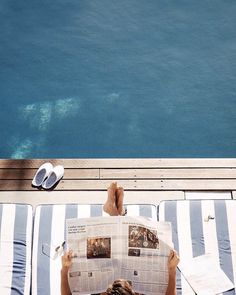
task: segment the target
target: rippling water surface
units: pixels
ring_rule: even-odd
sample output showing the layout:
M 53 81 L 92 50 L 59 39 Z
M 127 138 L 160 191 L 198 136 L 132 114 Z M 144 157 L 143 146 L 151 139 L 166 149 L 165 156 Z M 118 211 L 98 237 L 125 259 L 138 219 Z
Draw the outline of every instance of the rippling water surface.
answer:
M 6 158 L 133 157 L 236 157 L 236 1 L 161 1 L 65 0 L 52 1 L 40 0 L 0 0 L 0 158 Z

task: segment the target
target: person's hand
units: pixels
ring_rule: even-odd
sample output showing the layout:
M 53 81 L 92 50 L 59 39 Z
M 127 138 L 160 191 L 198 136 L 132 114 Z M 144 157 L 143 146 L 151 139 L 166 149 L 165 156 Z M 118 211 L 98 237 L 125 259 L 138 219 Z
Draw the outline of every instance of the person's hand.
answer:
M 71 250 L 66 252 L 65 252 L 63 256 L 61 257 L 62 267 L 62 271 L 68 272 L 69 268 L 70 268 L 72 263 L 73 251 Z
M 175 272 L 180 259 L 175 250 L 171 250 L 168 258 L 168 267 L 169 273 L 174 272 Z
M 71 249 L 70 251 L 64 253 L 64 254 L 61 258 L 62 265 L 61 274 L 61 295 L 72 295 L 72 293 L 71 293 L 68 281 L 68 271 L 71 266 L 72 262 L 73 253 Z

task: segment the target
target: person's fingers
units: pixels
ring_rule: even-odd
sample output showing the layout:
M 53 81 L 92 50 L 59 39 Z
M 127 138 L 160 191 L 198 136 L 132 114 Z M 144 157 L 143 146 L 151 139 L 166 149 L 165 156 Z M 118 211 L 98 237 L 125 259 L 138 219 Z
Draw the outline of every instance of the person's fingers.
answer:
M 177 252 L 174 250 L 170 250 L 170 253 L 168 259 L 169 264 L 171 261 L 172 261 L 177 263 L 178 265 L 179 259 L 180 261 L 178 254 L 177 256 Z
M 69 257 L 72 258 L 73 256 L 73 250 L 70 249 L 68 252 Z
M 176 251 L 175 250 L 171 250 L 168 258 L 168 264 L 169 270 L 175 269 L 177 266 L 179 262 L 179 256 L 178 256 Z
M 180 260 L 178 255 L 176 251 L 174 251 L 174 257 L 178 264 L 179 260 Z
M 72 264 L 73 251 L 71 250 L 66 252 L 65 252 L 63 256 L 61 256 L 62 269 L 66 270 L 68 271 Z
M 172 259 L 174 256 L 174 250 L 170 250 L 169 257 L 168 256 L 168 261 L 172 260 Z
M 63 256 L 62 257 L 62 262 L 67 263 L 69 260 L 70 262 L 73 256 L 73 251 L 71 250 L 66 252 L 65 252 Z
M 180 260 L 178 255 L 176 251 L 174 249 L 173 252 L 173 257 L 172 258 L 174 262 L 175 260 L 177 266 L 178 262 L 179 264 L 179 260 Z

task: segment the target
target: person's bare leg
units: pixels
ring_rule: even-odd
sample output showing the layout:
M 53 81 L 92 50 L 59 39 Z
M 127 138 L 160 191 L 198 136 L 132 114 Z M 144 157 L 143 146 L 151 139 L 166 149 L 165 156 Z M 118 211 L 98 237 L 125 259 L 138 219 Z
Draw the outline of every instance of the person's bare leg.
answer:
M 123 187 L 118 187 L 116 190 L 116 205 L 118 212 L 119 215 L 123 215 L 125 211 L 124 207 L 123 207 L 124 191 Z
M 115 182 L 116 183 L 111 183 L 107 190 L 108 194 L 107 200 L 103 207 L 103 210 L 107 213 L 112 216 L 116 216 L 119 215 L 116 204 L 116 197 L 117 183 Z

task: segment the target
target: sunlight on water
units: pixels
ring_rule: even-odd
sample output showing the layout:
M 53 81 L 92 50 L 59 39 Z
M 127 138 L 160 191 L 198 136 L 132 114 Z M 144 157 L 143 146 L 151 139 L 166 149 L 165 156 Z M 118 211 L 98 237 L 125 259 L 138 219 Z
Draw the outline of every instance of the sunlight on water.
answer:
M 55 113 L 57 117 L 61 119 L 64 118 L 77 115 L 79 108 L 79 103 L 77 99 L 73 98 L 69 98 L 65 99 L 60 99 L 55 102 Z
M 79 109 L 79 105 L 78 101 L 74 98 L 67 98 L 65 99 L 60 99 L 53 102 L 48 102 L 48 101 L 41 103 L 30 104 L 19 108 L 19 112 L 24 120 L 28 122 L 32 128 L 35 128 L 42 131 L 47 129 L 52 119 L 54 120 L 58 119 L 60 120 L 71 116 L 75 116 Z
M 37 130 L 45 130 L 48 126 L 51 120 L 52 108 L 52 103 L 50 102 L 42 102 L 44 103 L 40 103 L 30 104 L 19 108 L 19 112 L 24 120 L 28 123 L 31 128 L 35 128 Z
M 59 99 L 55 101 L 48 101 L 37 103 L 29 104 L 24 106 L 20 106 L 18 110 L 19 116 L 24 124 L 26 124 L 29 128 L 35 132 L 35 138 L 33 141 L 27 138 L 19 138 L 19 135 L 12 136 L 10 140 L 14 143 L 10 145 L 15 146 L 15 148 L 11 155 L 11 158 L 26 158 L 30 156 L 35 149 L 45 143 L 47 136 L 47 132 L 53 124 L 62 124 L 65 119 L 70 118 L 77 115 L 79 108 L 79 103 L 78 99 L 74 98 L 67 98 L 63 99 Z
M 14 152 L 12 153 L 11 158 L 15 158 L 20 159 L 27 158 L 31 153 L 33 145 L 32 141 L 30 139 L 26 139 L 21 142 L 16 142 L 17 146 Z
M 107 102 L 108 100 L 111 104 L 112 103 L 116 101 L 119 100 L 120 96 L 120 94 L 116 93 L 110 93 L 112 94 L 108 94 L 107 98 Z

